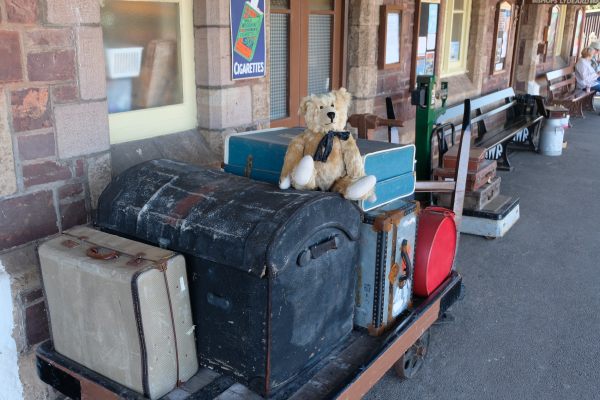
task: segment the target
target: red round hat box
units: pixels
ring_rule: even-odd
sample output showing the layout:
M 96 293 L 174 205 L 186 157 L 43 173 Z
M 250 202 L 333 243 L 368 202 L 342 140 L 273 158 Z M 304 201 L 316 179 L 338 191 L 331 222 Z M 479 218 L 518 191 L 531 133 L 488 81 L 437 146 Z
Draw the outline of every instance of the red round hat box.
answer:
M 414 292 L 417 296 L 428 297 L 450 275 L 455 255 L 457 239 L 457 233 L 454 213 L 446 208 L 432 206 L 426 208 L 420 213 L 419 218 L 415 256 L 413 282 Z

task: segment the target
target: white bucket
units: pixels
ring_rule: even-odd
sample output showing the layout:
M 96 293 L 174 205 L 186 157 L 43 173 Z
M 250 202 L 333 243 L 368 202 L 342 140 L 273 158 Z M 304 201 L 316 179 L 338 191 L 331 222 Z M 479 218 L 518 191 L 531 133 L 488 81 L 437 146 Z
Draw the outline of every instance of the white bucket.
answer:
M 544 155 L 553 156 L 560 156 L 562 153 L 564 133 L 564 129 L 563 127 L 564 121 L 561 117 L 560 119 L 546 119 L 540 135 L 539 146 L 539 152 Z

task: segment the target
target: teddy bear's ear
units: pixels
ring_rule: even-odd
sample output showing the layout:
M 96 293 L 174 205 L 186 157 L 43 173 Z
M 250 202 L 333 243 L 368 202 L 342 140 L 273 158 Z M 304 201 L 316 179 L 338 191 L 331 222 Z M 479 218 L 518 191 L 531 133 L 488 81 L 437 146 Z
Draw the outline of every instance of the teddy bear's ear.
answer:
M 338 90 L 332 91 L 335 96 L 338 103 L 339 103 L 338 106 L 342 104 L 347 105 L 345 106 L 349 107 L 352 99 L 352 95 L 344 88 L 343 87 Z
M 302 116 L 306 115 L 306 113 L 308 109 L 308 107 L 312 100 L 311 96 L 306 96 L 301 100 L 298 112 L 298 115 Z

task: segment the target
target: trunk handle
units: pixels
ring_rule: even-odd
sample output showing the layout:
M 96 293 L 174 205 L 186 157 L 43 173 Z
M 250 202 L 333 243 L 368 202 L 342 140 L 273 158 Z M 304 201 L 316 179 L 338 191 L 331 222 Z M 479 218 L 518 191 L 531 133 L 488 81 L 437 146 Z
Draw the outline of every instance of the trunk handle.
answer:
M 334 235 L 324 242 L 309 246 L 309 248 L 301 252 L 298 258 L 298 265 L 302 267 L 307 265 L 311 260 L 319 258 L 329 252 L 338 249 L 339 240 L 337 235 Z
M 94 246 L 89 248 L 86 252 L 86 255 L 91 258 L 98 260 L 102 260 L 105 261 L 118 258 L 119 256 L 117 251 L 99 247 Z M 109 250 L 108 252 L 101 250 Z

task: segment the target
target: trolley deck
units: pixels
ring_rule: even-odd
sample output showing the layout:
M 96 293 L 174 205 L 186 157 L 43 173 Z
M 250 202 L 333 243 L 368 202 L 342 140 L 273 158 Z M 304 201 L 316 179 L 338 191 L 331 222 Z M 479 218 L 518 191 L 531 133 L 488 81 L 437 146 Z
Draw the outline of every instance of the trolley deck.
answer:
M 271 396 L 272 399 L 300 399 L 304 400 L 331 399 L 359 399 L 382 378 L 429 328 L 443 314 L 459 299 L 463 290 L 461 276 L 454 272 L 431 296 L 425 299 L 415 299 L 415 305 L 412 311 L 406 314 L 388 333 L 378 337 L 369 336 L 365 331 L 354 330 L 342 344 L 320 363 L 314 366 L 280 391 Z M 107 379 L 92 371 L 60 355 L 53 350 L 51 342 L 47 340 L 36 351 L 38 374 L 42 380 L 60 392 L 73 399 L 112 400 L 117 399 L 143 400 L 143 396 Z M 196 376 L 163 398 L 164 400 L 237 399 L 259 400 L 263 398 L 241 385 L 235 383 L 234 379 L 207 369 L 201 369 Z

